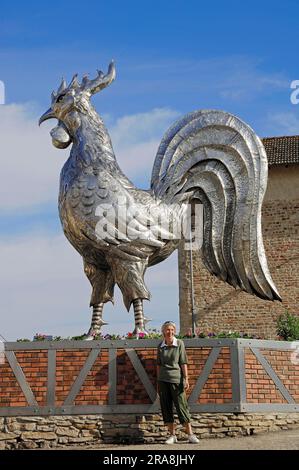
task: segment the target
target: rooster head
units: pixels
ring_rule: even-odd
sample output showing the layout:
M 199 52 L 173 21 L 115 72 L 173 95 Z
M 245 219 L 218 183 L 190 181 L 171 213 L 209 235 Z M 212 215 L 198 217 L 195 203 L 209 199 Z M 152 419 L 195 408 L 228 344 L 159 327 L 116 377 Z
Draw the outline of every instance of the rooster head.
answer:
M 68 86 L 63 78 L 57 92 L 53 91 L 51 95 L 51 107 L 39 118 L 39 125 L 46 120 L 54 118 L 58 119 L 58 124 L 51 132 L 53 145 L 59 148 L 66 148 L 73 141 L 74 132 L 80 123 L 80 113 L 87 114 L 90 108 L 90 97 L 112 83 L 116 75 L 114 62 L 112 60 L 106 74 L 98 70 L 97 77 L 90 80 L 87 75 L 83 76 L 81 83 L 79 83 L 76 73 Z

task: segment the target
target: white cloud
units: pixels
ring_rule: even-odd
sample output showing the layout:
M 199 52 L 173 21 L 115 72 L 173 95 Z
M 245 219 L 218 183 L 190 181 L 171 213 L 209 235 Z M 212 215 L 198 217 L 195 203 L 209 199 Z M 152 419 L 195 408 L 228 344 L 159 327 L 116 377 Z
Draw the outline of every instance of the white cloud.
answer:
M 228 68 L 224 67 L 224 72 L 221 80 L 219 83 L 218 88 L 220 96 L 225 99 L 231 101 L 238 101 L 252 99 L 256 96 L 262 94 L 266 95 L 276 90 L 287 88 L 289 87 L 289 82 L 286 77 L 279 73 L 273 74 L 268 74 L 260 70 L 254 62 L 242 60 L 244 61 L 228 64 L 227 63 Z
M 129 179 L 133 178 L 138 181 L 138 178 L 147 176 L 149 188 L 152 168 L 158 147 L 164 134 L 167 130 L 169 126 L 177 120 L 180 114 L 174 110 L 166 108 L 157 108 L 149 112 L 126 116 L 118 119 L 115 124 L 111 127 L 110 132 L 117 159 L 122 169 Z
M 0 207 L 1 211 L 22 210 L 31 206 L 41 205 L 57 198 L 59 172 L 66 155 L 64 151 L 58 152 L 52 145 L 48 130 L 52 127 L 48 125 L 39 129 L 37 119 L 33 117 L 33 110 L 31 105 L 12 105 L 0 105 L 0 151 L 2 179 L 0 189 Z
M 124 116 L 118 119 L 110 130 L 111 137 L 117 160 L 121 168 L 128 177 L 133 180 L 138 187 L 138 180 L 141 179 L 147 183 L 147 188 L 149 188 L 152 169 L 157 151 L 162 138 L 167 129 L 178 119 L 180 113 L 171 109 L 165 108 L 158 108 L 146 113 L 140 113 L 129 116 Z
M 58 150 L 52 146 L 49 130 L 55 125 L 53 121 L 38 128 L 36 111 L 29 105 L 12 105 L 0 105 L 0 137 L 1 167 L 3 176 L 0 188 L 0 210 L 4 211 L 25 210 L 50 202 L 56 202 L 57 198 L 60 171 L 71 150 Z M 138 184 L 138 178 L 144 179 L 144 175 L 148 173 L 148 186 L 153 163 L 158 146 L 163 134 L 179 114 L 175 111 L 168 109 L 155 109 L 146 113 L 123 117 L 117 120 L 111 129 L 112 140 L 120 166 L 129 178 L 133 177 Z
M 264 125 L 268 134 L 275 135 L 299 135 L 299 114 L 294 112 L 287 111 L 285 112 L 275 112 L 269 115 Z
M 65 336 L 81 334 L 88 329 L 91 318 L 91 311 L 89 305 L 91 287 L 83 272 L 81 257 L 74 250 L 69 244 L 63 235 L 52 236 L 33 234 L 22 237 L 0 241 L 0 253 L 1 263 L 0 280 L 1 290 L 0 301 L 1 321 L 0 332 L 7 340 L 14 340 L 21 337 L 31 338 L 37 332 Z M 177 257 L 174 253 L 171 258 L 162 264 L 148 269 L 146 276 L 146 282 L 152 294 L 152 300 L 145 303 L 145 314 L 154 320 L 149 324 L 150 328 L 159 327 L 164 320 L 170 319 L 178 320 L 178 298 Z M 127 313 L 118 289 L 116 289 L 116 302 L 114 307 L 111 303 L 105 306 L 104 317 L 110 324 L 103 329 L 103 333 L 125 333 L 132 331 L 134 323 L 133 312 Z
M 126 116 L 117 119 L 115 125 L 112 127 L 111 132 L 113 143 L 119 146 L 130 147 L 130 146 L 150 141 L 158 137 L 162 138 L 163 133 L 166 131 L 170 124 L 178 118 L 179 114 L 178 112 L 167 108 L 156 108 L 149 112 Z
M 221 99 L 224 103 L 242 102 L 254 99 L 262 94 L 266 95 L 276 90 L 289 89 L 290 79 L 282 71 L 269 72 L 264 69 L 262 60 L 257 58 L 243 55 L 231 55 L 222 57 L 215 57 L 199 60 L 164 60 L 160 62 L 132 65 L 132 69 L 136 71 L 135 76 L 139 78 L 137 84 L 130 81 L 131 87 L 124 83 L 126 91 L 135 94 L 154 93 L 158 90 L 162 94 L 174 93 L 178 98 L 183 97 L 185 102 L 189 102 L 188 95 L 192 96 L 192 101 L 197 102 L 207 101 L 214 102 L 215 98 Z

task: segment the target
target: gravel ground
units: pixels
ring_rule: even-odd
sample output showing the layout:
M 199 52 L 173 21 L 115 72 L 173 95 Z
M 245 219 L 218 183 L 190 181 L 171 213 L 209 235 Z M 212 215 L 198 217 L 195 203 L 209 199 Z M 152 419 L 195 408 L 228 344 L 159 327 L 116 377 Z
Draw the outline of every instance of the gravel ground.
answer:
M 299 429 L 294 430 L 271 432 L 254 436 L 238 437 L 234 438 L 230 437 L 210 439 L 201 439 L 199 444 L 190 444 L 186 441 L 183 440 L 174 445 L 157 444 L 125 445 L 105 444 L 107 445 L 90 446 L 85 448 L 81 447 L 67 447 L 67 449 L 72 450 L 143 450 L 147 451 L 158 450 L 189 450 L 193 449 L 200 450 L 299 450 Z

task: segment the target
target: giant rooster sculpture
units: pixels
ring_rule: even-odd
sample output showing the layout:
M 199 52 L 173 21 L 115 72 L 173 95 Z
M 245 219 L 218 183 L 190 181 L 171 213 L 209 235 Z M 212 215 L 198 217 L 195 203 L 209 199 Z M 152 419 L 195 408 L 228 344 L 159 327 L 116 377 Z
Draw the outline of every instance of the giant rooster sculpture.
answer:
M 104 303 L 113 300 L 114 285 L 118 285 L 122 292 L 125 305 L 128 311 L 133 303 L 135 322 L 134 335 L 146 334 L 146 320 L 143 310 L 143 300 L 151 297 L 144 281 L 144 275 L 147 268 L 164 260 L 179 246 L 180 238 L 175 228 L 185 216 L 187 205 L 199 202 L 203 204 L 204 212 L 202 255 L 204 264 L 211 273 L 234 287 L 267 300 L 281 300 L 269 272 L 263 244 L 261 226 L 261 207 L 267 183 L 267 157 L 261 141 L 250 127 L 233 115 L 217 110 L 199 110 L 186 115 L 179 120 L 166 132 L 158 149 L 152 172 L 151 190 L 140 190 L 123 174 L 116 160 L 110 138 L 101 118 L 92 106 L 90 100 L 91 96 L 111 84 L 115 77 L 115 67 L 112 61 L 106 74 L 98 70 L 97 78 L 91 80 L 85 75 L 80 84 L 75 74 L 69 85 L 63 80 L 57 92 L 53 92 L 51 107 L 40 119 L 40 123 L 51 118 L 57 118 L 58 124 L 51 132 L 53 144 L 60 149 L 72 144 L 70 155 L 60 172 L 59 213 L 64 232 L 69 241 L 83 258 L 85 272 L 92 286 L 91 305 L 93 309 L 91 325 L 86 339 L 92 339 L 105 323 L 102 317 Z

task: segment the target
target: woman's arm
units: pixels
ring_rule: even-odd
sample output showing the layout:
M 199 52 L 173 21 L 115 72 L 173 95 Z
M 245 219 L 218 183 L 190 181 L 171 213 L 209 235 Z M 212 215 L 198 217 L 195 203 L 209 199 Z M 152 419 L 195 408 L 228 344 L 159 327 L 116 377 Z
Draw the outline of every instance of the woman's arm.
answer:
M 157 390 L 158 388 L 158 379 L 159 379 L 161 363 L 160 354 L 159 346 L 158 345 L 157 352 L 156 364 L 157 380 Z
M 188 368 L 187 364 L 182 364 L 181 367 L 184 379 L 185 379 L 184 382 L 184 386 L 185 390 L 188 390 L 189 388 L 188 370 Z
M 185 390 L 188 390 L 189 388 L 188 369 L 187 363 L 188 361 L 186 353 L 184 344 L 182 340 L 180 340 L 179 347 L 180 347 L 180 351 L 179 362 L 182 372 L 184 379 L 184 386 Z

